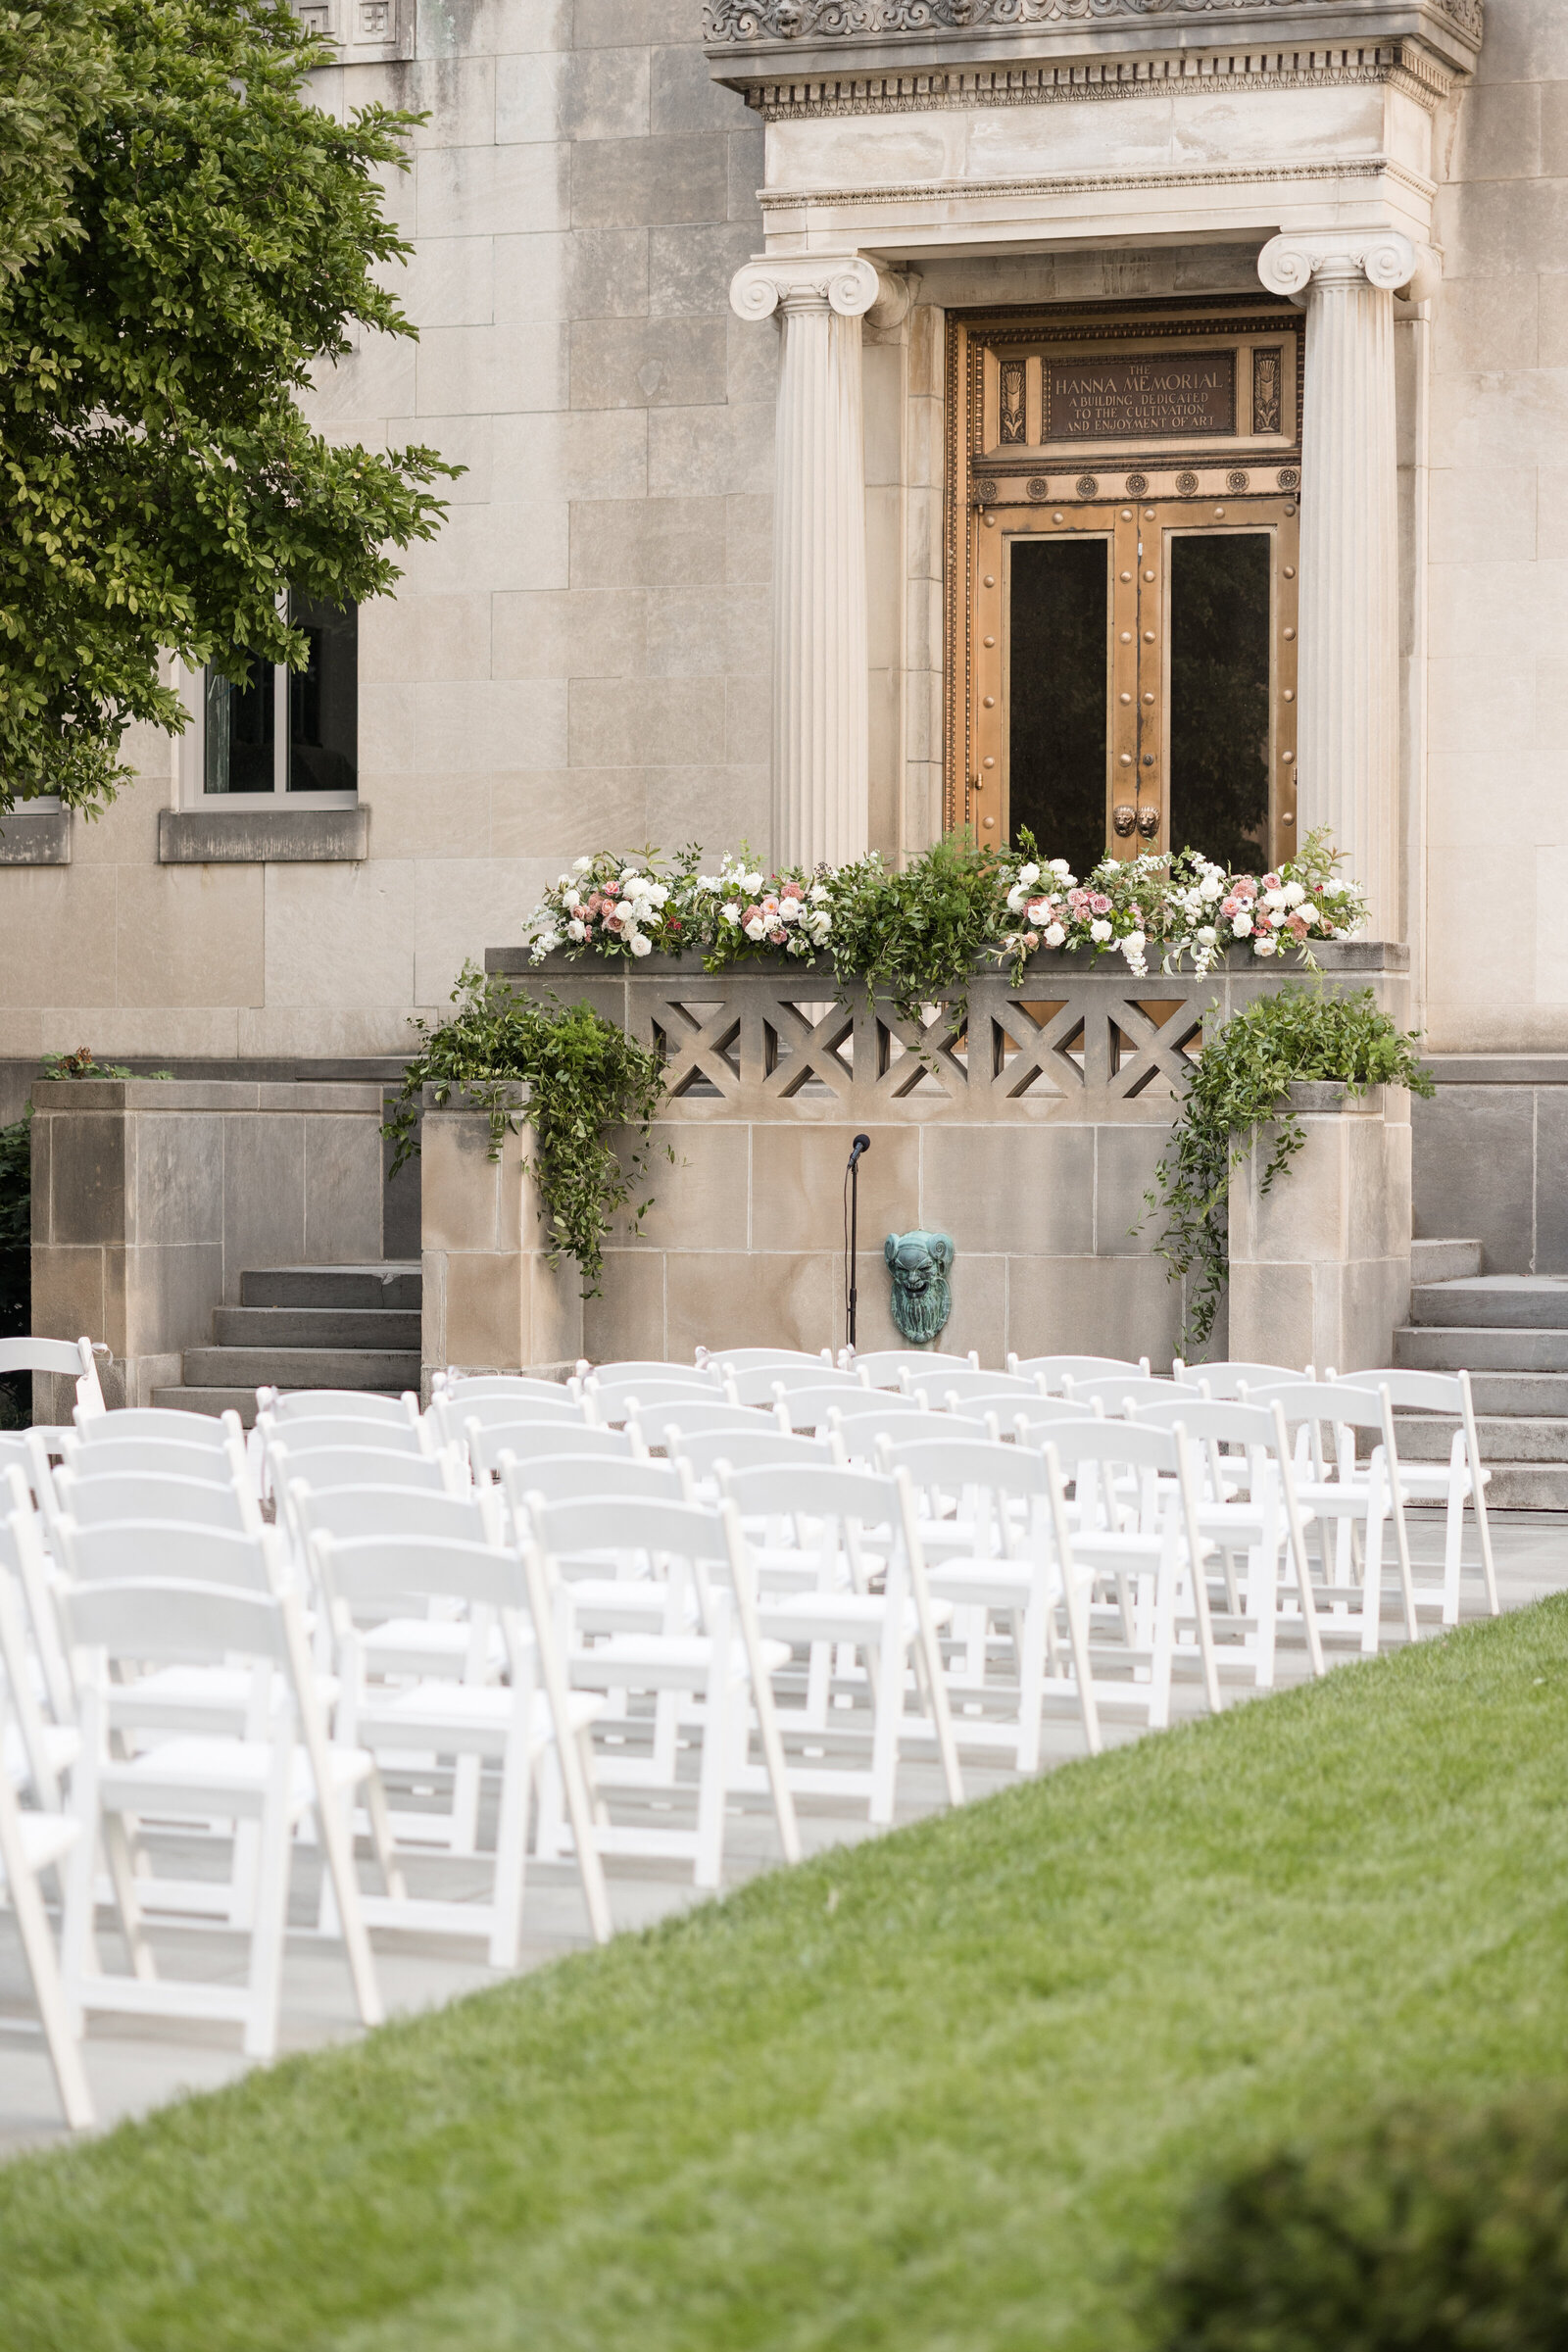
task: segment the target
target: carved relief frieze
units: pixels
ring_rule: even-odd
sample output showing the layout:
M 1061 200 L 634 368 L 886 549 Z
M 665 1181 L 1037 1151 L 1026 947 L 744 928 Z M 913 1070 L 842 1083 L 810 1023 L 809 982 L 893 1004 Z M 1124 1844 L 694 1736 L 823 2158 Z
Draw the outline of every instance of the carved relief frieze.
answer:
M 804 39 L 844 40 L 881 34 L 906 34 L 994 26 L 1140 27 L 1167 21 L 1223 20 L 1262 9 L 1306 20 L 1332 0 L 706 0 L 704 35 L 709 46 Z M 1429 9 L 1477 45 L 1483 29 L 1483 0 L 1427 0 Z

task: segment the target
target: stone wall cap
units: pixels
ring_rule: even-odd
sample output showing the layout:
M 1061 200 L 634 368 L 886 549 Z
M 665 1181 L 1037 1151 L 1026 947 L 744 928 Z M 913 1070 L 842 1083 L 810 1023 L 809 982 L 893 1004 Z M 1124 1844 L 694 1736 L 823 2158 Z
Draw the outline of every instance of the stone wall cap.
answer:
M 447 1090 L 445 1101 L 438 1100 L 438 1088 L 427 1083 L 421 1090 L 420 1102 L 423 1115 L 488 1116 L 489 1104 L 466 1088 L 454 1086 Z M 525 1082 L 520 1081 L 506 1088 L 502 1100 L 510 1107 L 522 1108 L 528 1101 L 529 1091 Z
M 234 1113 L 269 1111 L 300 1113 L 331 1111 L 381 1116 L 382 1091 L 378 1085 L 198 1080 L 161 1080 L 142 1077 L 126 1080 L 85 1079 L 39 1079 L 31 1083 L 30 1096 L 36 1112 L 129 1110 L 171 1113 L 204 1111 Z
M 773 981 L 783 977 L 811 985 L 826 996 L 836 995 L 839 986 L 830 963 L 819 965 L 782 955 L 750 957 L 708 975 L 698 953 L 675 956 L 653 954 L 638 959 L 552 954 L 536 963 L 525 946 L 485 950 L 484 964 L 487 975 L 532 978 L 544 983 L 592 981 L 612 987 L 646 979 L 701 977 L 722 985 L 747 976 Z M 1025 979 L 1038 973 L 1070 974 L 1093 982 L 1108 979 L 1154 993 L 1163 979 L 1191 984 L 1197 976 L 1189 969 L 1164 974 L 1153 957 L 1143 981 L 1130 974 L 1119 957 L 1107 955 L 1092 960 L 1080 952 L 1041 949 L 1026 960 Z M 1406 943 L 1367 940 L 1319 942 L 1312 951 L 1325 975 L 1405 973 L 1410 969 L 1410 950 Z M 1227 949 L 1211 969 L 1231 974 L 1250 972 L 1262 981 L 1294 976 L 1311 979 L 1310 968 L 1292 956 L 1260 958 L 1244 945 Z M 974 977 L 1006 977 L 1006 965 L 983 958 L 972 967 Z
M 1341 1081 L 1296 1081 L 1287 1090 L 1291 1108 L 1303 1115 L 1339 1114 L 1383 1117 L 1385 1110 L 1385 1089 L 1382 1085 L 1370 1087 L 1358 1095 L 1350 1095 Z

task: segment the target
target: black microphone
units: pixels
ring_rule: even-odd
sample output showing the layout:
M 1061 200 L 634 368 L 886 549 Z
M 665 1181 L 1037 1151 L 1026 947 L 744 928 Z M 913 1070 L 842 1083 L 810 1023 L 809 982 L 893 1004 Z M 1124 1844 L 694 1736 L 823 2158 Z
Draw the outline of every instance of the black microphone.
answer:
M 862 1155 L 871 1149 L 871 1140 L 866 1134 L 858 1134 L 854 1140 L 848 1167 L 854 1169 Z

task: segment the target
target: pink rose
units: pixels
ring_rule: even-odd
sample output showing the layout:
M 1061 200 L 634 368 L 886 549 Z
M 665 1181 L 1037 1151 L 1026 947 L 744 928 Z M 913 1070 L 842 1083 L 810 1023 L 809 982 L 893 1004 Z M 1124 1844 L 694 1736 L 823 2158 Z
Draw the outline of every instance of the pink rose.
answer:
M 1295 914 L 1290 918 L 1288 927 L 1298 940 L 1304 940 L 1307 935 L 1308 923 L 1302 915 Z
M 1267 890 L 1274 890 L 1282 887 L 1281 878 L 1277 873 L 1268 873 L 1263 876 L 1262 887 Z
M 1224 899 L 1221 904 L 1220 910 L 1221 914 L 1228 918 L 1233 917 L 1240 909 L 1242 903 L 1238 897 L 1231 896 Z
M 801 885 L 794 881 L 790 881 L 783 885 L 781 894 L 782 898 L 799 900 L 804 898 L 804 892 Z
M 612 899 L 618 896 L 618 884 L 613 881 L 606 881 L 602 886 L 603 896 L 607 899 Z
M 1025 933 L 1023 943 L 1028 950 L 1033 951 L 1039 946 L 1039 936 L 1037 932 L 1031 929 Z
M 753 904 L 746 906 L 743 910 L 741 919 L 743 926 L 757 920 L 761 919 L 762 909 L 757 905 Z
M 1102 893 L 1094 893 L 1090 900 L 1090 906 L 1093 914 L 1102 917 L 1111 912 L 1112 903 L 1108 896 Z

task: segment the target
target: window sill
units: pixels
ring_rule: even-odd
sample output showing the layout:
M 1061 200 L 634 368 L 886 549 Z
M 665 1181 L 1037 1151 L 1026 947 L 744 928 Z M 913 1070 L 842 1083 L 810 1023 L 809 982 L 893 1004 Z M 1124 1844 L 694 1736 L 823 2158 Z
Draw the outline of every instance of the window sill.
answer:
M 275 808 L 162 809 L 159 824 L 159 859 L 160 863 L 364 861 L 368 856 L 369 809 L 366 804 L 345 807 L 281 806 Z
M 0 865 L 69 865 L 72 861 L 72 819 L 70 809 L 54 806 L 46 808 L 26 807 L 14 809 L 0 820 Z

